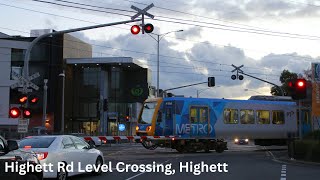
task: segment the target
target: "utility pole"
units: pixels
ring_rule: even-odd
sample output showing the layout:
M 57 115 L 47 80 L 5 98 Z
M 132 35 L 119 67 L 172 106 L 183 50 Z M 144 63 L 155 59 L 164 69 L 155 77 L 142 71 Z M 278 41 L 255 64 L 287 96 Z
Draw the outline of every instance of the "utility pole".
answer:
M 47 117 L 46 115 L 47 111 L 46 113 L 47 103 L 47 93 L 48 85 L 47 87 L 48 79 L 44 79 L 44 87 L 43 102 L 43 114 L 42 123 L 42 127 L 46 128 L 45 127 L 46 119 Z

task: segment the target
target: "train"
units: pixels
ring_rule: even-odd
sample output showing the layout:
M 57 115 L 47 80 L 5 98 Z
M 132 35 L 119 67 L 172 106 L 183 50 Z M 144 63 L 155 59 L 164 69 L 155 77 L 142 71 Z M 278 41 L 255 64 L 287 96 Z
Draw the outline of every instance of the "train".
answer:
M 174 137 L 170 139 L 145 140 L 141 143 L 148 149 L 154 149 L 158 147 L 168 147 L 175 149 L 179 152 L 193 152 L 201 150 L 208 152 L 214 150 L 220 153 L 227 149 L 227 139 L 250 139 L 257 145 L 282 145 L 286 143 L 289 137 L 296 136 L 298 127 L 297 120 L 297 103 L 290 101 L 249 100 L 218 99 L 204 98 L 170 97 L 164 98 L 149 98 L 144 103 L 138 118 L 138 122 L 135 133 L 139 136 L 157 136 Z

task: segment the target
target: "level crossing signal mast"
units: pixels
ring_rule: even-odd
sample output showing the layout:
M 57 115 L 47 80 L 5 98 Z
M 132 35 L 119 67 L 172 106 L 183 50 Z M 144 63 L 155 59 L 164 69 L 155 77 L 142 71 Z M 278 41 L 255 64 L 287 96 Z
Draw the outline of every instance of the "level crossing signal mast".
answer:
M 155 5 L 153 3 L 143 9 L 138 8 L 134 6 L 132 6 L 130 7 L 138 12 L 133 16 L 130 18 L 133 20 L 139 16 L 141 15 L 142 17 L 142 23 L 139 27 L 139 25 L 133 25 L 131 28 L 131 33 L 134 35 L 136 35 L 140 33 L 140 30 L 142 30 L 142 34 L 144 34 L 144 32 L 148 33 L 152 33 L 153 29 L 154 31 L 154 27 L 153 25 L 149 23 L 145 24 L 144 21 L 144 16 L 147 16 L 153 19 L 154 17 L 153 15 L 147 12 L 150 9 Z M 141 25 L 141 29 L 140 27 Z
M 288 83 L 289 88 L 289 92 L 292 98 L 292 99 L 297 100 L 301 99 L 305 99 L 307 94 L 306 88 L 307 84 L 305 79 L 301 78 L 298 79 L 294 80 L 293 80 Z

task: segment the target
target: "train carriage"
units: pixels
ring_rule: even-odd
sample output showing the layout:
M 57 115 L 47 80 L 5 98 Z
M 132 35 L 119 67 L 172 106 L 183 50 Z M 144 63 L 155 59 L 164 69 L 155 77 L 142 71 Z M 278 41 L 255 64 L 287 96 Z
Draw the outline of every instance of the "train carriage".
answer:
M 244 138 L 255 140 L 255 144 L 262 145 L 282 144 L 286 142 L 288 135 L 293 134 L 297 132 L 296 102 L 276 101 L 250 100 L 209 99 L 203 98 L 193 98 L 171 97 L 169 98 L 156 98 L 146 100 L 139 116 L 139 123 L 136 129 L 138 135 L 142 136 L 146 135 L 153 136 L 175 136 L 174 142 L 166 143 L 160 140 L 152 141 L 153 146 L 159 146 L 170 147 L 179 151 L 213 150 L 222 151 L 226 148 L 225 139 Z

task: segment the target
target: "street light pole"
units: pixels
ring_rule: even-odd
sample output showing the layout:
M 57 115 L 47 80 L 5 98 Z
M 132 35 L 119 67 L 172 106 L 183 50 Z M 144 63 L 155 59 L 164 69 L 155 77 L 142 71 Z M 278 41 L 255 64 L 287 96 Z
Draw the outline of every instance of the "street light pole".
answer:
M 147 33 L 148 35 L 156 41 L 157 41 L 157 90 L 156 97 L 159 97 L 159 84 L 160 70 L 159 72 L 160 66 L 160 62 L 159 58 L 160 54 L 159 55 L 160 43 L 161 39 L 166 35 L 170 33 L 177 32 L 181 32 L 184 30 L 179 30 L 175 31 L 171 31 L 163 34 L 159 34 L 151 33 L 149 33 L 157 36 L 157 39 Z
M 48 79 L 44 79 L 44 90 L 43 99 L 44 97 L 43 102 L 43 116 L 42 123 L 42 127 L 45 127 L 46 120 L 47 116 L 46 116 L 47 100 L 47 93 L 48 85 L 47 87 Z
M 65 124 L 64 119 L 64 99 L 65 83 L 65 70 L 62 70 L 64 71 L 60 74 L 59 75 L 61 78 L 62 76 L 62 95 L 61 99 L 62 97 L 61 102 L 62 100 L 61 107 L 61 134 L 64 134 L 64 129 L 65 127 L 64 122 Z

